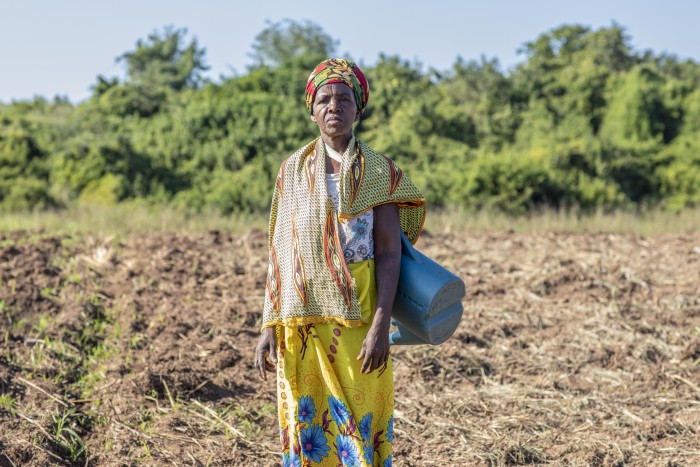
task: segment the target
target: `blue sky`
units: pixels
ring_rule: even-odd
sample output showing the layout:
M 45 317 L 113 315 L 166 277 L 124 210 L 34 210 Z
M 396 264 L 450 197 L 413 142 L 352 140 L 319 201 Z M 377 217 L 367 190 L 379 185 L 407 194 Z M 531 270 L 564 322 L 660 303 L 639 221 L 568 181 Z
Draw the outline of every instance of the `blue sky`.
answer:
M 522 44 L 559 25 L 576 23 L 598 28 L 616 22 L 626 28 L 635 48 L 676 54 L 700 62 L 700 36 L 697 23 L 700 16 L 700 1 L 640 1 L 591 0 L 584 2 L 542 0 L 520 1 L 491 0 L 471 1 L 384 1 L 380 0 L 345 2 L 261 0 L 242 2 L 233 1 L 125 0 L 107 2 L 98 0 L 0 0 L 0 103 L 35 96 L 67 96 L 74 102 L 86 98 L 98 74 L 121 77 L 124 69 L 113 59 L 134 47 L 136 40 L 167 25 L 186 28 L 205 48 L 210 77 L 245 73 L 251 45 L 255 37 L 266 25 L 266 20 L 277 21 L 286 18 L 314 21 L 340 42 L 339 53 L 347 52 L 364 64 L 373 64 L 381 52 L 420 62 L 427 67 L 447 70 L 459 55 L 468 60 L 482 56 L 498 58 L 505 70 L 513 66 L 521 59 L 516 52 Z

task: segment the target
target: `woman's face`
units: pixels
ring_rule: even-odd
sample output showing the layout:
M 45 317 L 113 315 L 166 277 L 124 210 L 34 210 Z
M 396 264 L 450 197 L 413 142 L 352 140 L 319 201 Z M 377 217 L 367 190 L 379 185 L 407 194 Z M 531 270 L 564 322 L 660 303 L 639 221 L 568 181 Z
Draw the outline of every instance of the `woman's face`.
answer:
M 330 137 L 349 136 L 352 132 L 352 125 L 359 118 L 360 114 L 356 104 L 354 94 L 350 87 L 343 83 L 332 83 L 323 86 L 317 90 L 313 103 L 311 119 L 318 125 L 322 134 Z

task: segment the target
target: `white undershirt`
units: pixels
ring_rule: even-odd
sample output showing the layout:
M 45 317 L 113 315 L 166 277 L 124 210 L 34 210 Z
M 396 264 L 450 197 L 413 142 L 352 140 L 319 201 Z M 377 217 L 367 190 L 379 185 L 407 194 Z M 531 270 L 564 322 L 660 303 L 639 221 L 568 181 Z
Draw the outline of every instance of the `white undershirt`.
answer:
M 374 258 L 373 223 L 373 210 L 371 209 L 366 212 L 354 218 L 348 220 L 344 222 L 340 222 L 338 232 L 345 259 L 348 264 Z M 336 211 L 339 210 L 339 195 L 340 173 L 331 174 L 327 173 L 326 178 L 327 191 L 329 196 L 335 205 Z M 327 145 L 326 146 L 327 153 L 331 159 L 341 162 L 342 156 Z

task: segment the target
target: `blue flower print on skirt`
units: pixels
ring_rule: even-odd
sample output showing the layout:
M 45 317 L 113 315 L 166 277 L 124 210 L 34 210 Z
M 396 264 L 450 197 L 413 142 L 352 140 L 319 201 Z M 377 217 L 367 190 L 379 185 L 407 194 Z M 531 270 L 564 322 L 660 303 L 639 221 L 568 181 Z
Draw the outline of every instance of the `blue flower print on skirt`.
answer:
M 373 415 L 372 413 L 366 413 L 362 418 L 359 425 L 359 430 L 364 442 L 369 442 L 371 437 L 371 426 Z
M 314 402 L 311 396 L 303 396 L 299 399 L 298 408 L 298 420 L 301 422 L 307 423 L 311 424 L 316 413 Z
M 336 440 L 337 455 L 340 463 L 344 466 L 359 466 L 360 460 L 355 446 L 350 437 L 346 435 L 337 435 Z
M 359 429 L 363 442 L 363 449 L 365 461 L 372 466 L 374 462 L 375 448 L 374 444 L 371 440 L 372 434 L 371 430 L 371 426 L 373 415 L 372 413 L 366 413 L 362 418 L 359 425 Z
M 364 458 L 366 462 L 370 465 L 374 465 L 374 457 L 375 453 L 374 446 L 370 444 L 363 445 Z
M 327 456 L 330 449 L 327 443 L 326 437 L 323 428 L 318 425 L 312 425 L 301 430 L 300 440 L 301 450 L 304 456 L 311 459 L 315 462 L 321 462 L 322 459 Z
M 300 457 L 294 452 L 288 453 L 283 453 L 283 467 L 302 467 L 302 462 Z
M 330 412 L 333 419 L 339 427 L 347 422 L 350 416 L 350 414 L 345 405 L 341 400 L 331 395 L 332 396 L 328 396 L 328 400 Z

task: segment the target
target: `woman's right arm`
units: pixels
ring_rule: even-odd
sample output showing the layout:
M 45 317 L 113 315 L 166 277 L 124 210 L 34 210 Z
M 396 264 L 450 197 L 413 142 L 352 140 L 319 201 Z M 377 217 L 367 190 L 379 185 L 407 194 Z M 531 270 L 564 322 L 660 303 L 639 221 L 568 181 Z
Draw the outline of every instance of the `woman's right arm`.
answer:
M 266 381 L 267 377 L 266 372 L 269 371 L 274 372 L 276 361 L 276 326 L 268 326 L 263 328 L 255 349 L 255 353 L 254 366 L 258 371 L 261 378 Z M 276 225 L 278 208 L 280 200 L 280 189 L 283 182 L 282 178 L 287 160 L 285 160 L 280 167 L 274 188 L 271 204 L 269 224 L 269 236 L 268 247 L 272 249 L 272 242 Z M 269 297 L 267 287 L 266 288 L 265 306 L 264 310 L 268 310 L 268 301 Z M 266 313 L 263 310 L 263 322 Z

